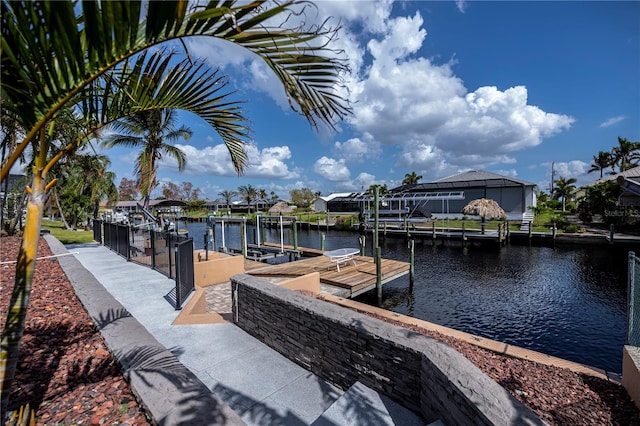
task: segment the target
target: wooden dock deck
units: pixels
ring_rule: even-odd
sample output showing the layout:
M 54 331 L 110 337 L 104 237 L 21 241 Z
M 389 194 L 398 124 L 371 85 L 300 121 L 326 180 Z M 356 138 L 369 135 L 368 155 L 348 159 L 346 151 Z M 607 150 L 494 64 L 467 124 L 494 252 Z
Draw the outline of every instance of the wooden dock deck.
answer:
M 254 276 L 271 278 L 280 277 L 296 277 L 319 271 L 320 277 L 320 282 L 326 284 L 345 289 L 349 291 L 349 297 L 354 297 L 365 292 L 376 288 L 376 266 L 373 258 L 364 256 L 354 256 L 355 265 L 351 264 L 344 264 L 338 272 L 336 266 L 327 256 L 318 256 L 291 262 L 273 265 L 260 264 L 261 268 L 250 263 L 250 269 L 245 267 L 247 273 Z M 386 283 L 409 273 L 410 263 L 381 258 L 382 272 L 382 284 Z

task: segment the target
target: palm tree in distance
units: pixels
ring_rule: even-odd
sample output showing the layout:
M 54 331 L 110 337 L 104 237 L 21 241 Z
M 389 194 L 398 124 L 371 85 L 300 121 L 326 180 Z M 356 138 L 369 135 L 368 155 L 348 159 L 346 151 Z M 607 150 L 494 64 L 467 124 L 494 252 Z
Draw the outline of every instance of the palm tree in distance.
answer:
M 613 166 L 613 157 L 611 152 L 604 151 L 600 151 L 597 156 L 593 156 L 593 162 L 588 172 L 589 173 L 596 171 L 600 171 L 600 179 L 604 178 L 603 177 L 603 172 L 605 168 Z
M 410 172 L 412 173 L 407 173 L 404 178 L 402 182 L 403 185 L 409 185 L 418 184 L 419 182 L 423 177 L 422 175 L 418 175 L 415 171 Z
M 228 212 L 230 209 L 230 205 L 233 198 L 239 194 L 235 191 L 228 190 L 224 190 L 218 193 L 218 195 L 224 199 L 226 204 L 227 210 Z
M 573 184 L 577 182 L 576 178 L 571 178 L 567 179 L 563 177 L 559 177 L 555 182 L 554 193 L 555 198 L 562 198 L 562 211 L 565 211 L 566 203 L 567 199 L 569 199 L 575 190 L 577 188 Z
M 618 167 L 619 172 L 622 172 L 637 166 L 640 159 L 640 142 L 632 142 L 625 138 L 618 137 L 618 146 L 616 146 L 612 149 L 613 165 Z
M 249 184 L 250 185 L 243 185 L 238 188 L 238 193 L 242 198 L 242 200 L 246 202 L 248 207 L 248 213 L 250 213 L 251 206 L 251 202 L 257 197 L 258 191 L 253 187 Z
M 141 149 L 136 159 L 134 173 L 137 177 L 137 186 L 144 200 L 144 208 L 147 209 L 149 205 L 150 195 L 157 186 L 157 174 L 159 163 L 165 155 L 177 161 L 179 171 L 183 171 L 186 166 L 186 156 L 184 152 L 171 144 L 183 139 L 188 141 L 192 134 L 191 130 L 184 125 L 177 129 L 174 127 L 177 119 L 176 111 L 172 109 L 156 109 L 148 111 L 143 111 L 117 121 L 110 125 L 111 129 L 116 132 L 103 139 L 102 143 L 106 148 L 123 147 Z

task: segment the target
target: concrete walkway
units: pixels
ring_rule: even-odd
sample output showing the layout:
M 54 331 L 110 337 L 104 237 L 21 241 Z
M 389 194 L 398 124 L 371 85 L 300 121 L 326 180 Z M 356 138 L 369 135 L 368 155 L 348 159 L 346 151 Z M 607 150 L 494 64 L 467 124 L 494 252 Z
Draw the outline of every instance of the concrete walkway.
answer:
M 168 295 L 175 286 L 174 281 L 149 268 L 130 262 L 97 243 L 64 247 L 53 237 L 45 236 L 55 254 L 77 252 L 74 256 L 59 257 L 60 262 L 85 307 L 103 333 L 108 346 L 124 367 L 134 390 L 158 424 L 199 424 L 307 425 L 316 420 L 343 392 L 289 360 L 232 324 L 188 325 L 171 325 L 179 312 L 175 310 Z

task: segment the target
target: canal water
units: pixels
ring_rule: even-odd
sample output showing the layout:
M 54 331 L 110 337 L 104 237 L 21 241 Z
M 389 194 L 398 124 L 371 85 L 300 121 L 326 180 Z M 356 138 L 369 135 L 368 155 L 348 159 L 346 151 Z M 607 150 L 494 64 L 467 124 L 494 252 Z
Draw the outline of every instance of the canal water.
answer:
M 501 248 L 491 247 L 432 246 L 429 242 L 422 244 L 417 239 L 415 253 L 415 284 L 410 291 L 408 275 L 383 286 L 382 308 L 484 337 L 615 372 L 621 372 L 622 348 L 626 336 L 627 252 L 614 246 L 584 247 L 540 247 L 509 245 Z M 321 248 L 321 233 L 326 235 L 324 246 L 326 250 L 344 247 L 358 247 L 357 233 L 335 231 L 323 232 L 302 230 L 297 233 L 299 247 Z M 410 260 L 405 239 L 381 239 L 382 257 L 405 261 Z M 228 224 L 225 228 L 225 246 L 240 248 L 240 226 Z M 188 228 L 197 249 L 204 246 L 205 223 L 189 223 Z M 280 229 L 268 229 L 266 241 L 280 243 Z M 378 306 L 377 297 L 371 292 L 356 299 L 362 302 Z M 284 244 L 293 244 L 291 229 L 283 229 Z M 222 244 L 221 229 L 219 225 L 216 230 L 216 248 Z M 248 241 L 254 242 L 255 229 L 248 226 Z M 365 253 L 371 256 L 371 240 L 369 236 Z

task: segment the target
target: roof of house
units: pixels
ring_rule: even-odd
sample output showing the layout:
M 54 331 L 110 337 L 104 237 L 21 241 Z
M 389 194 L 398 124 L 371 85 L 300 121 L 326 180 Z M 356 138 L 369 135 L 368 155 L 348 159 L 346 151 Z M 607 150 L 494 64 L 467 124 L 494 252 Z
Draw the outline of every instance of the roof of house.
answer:
M 394 192 L 417 191 L 422 191 L 440 189 L 467 188 L 476 187 L 521 187 L 526 186 L 535 187 L 536 184 L 518 179 L 485 171 L 472 170 L 461 173 L 428 183 L 421 183 L 401 186 L 392 190 Z
M 318 197 L 317 199 L 320 199 L 326 202 L 328 202 L 336 198 L 346 198 L 350 197 L 354 195 L 354 193 L 332 193 L 331 195 Z
M 582 186 L 581 188 L 585 188 L 593 186 L 603 182 L 609 181 L 616 180 L 621 176 L 625 178 L 629 178 L 637 180 L 640 180 L 640 165 L 628 170 L 615 174 L 609 175 Z

